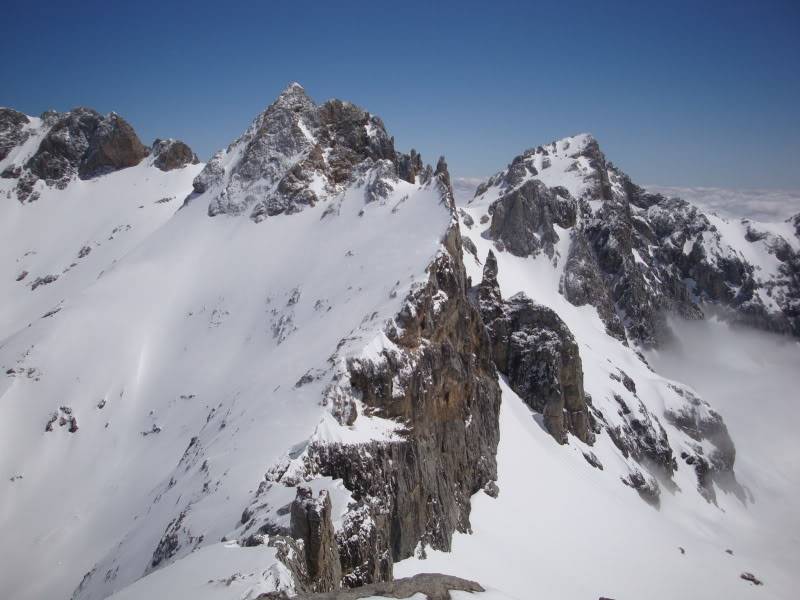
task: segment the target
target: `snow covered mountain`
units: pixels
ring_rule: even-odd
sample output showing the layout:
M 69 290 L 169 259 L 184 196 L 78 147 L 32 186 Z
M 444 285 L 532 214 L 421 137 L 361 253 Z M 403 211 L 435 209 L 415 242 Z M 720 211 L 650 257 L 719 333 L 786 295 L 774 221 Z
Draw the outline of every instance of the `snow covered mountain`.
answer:
M 6 243 L 0 257 L 1 470 L 0 495 L 0 596 L 11 598 L 126 599 L 177 596 L 208 598 L 304 597 L 367 584 L 374 597 L 451 592 L 452 598 L 563 597 L 742 597 L 753 593 L 780 599 L 796 584 L 792 570 L 742 533 L 760 525 L 752 509 L 761 491 L 737 476 L 737 443 L 722 415 L 693 389 L 656 373 L 643 354 L 671 339 L 670 315 L 699 319 L 711 305 L 731 318 L 784 334 L 800 335 L 800 216 L 783 224 L 732 223 L 680 201 L 646 193 L 605 159 L 596 141 L 584 134 L 529 151 L 479 187 L 470 204 L 456 206 L 445 160 L 426 167 L 417 152 L 400 153 L 379 118 L 346 101 L 315 102 L 293 83 L 232 144 L 204 165 L 180 140 L 158 140 L 146 148 L 123 118 L 82 108 L 36 118 L 0 109 L 0 231 Z M 390 580 L 432 570 L 480 582 L 440 576 Z M 768 583 L 758 586 L 739 577 L 751 570 Z

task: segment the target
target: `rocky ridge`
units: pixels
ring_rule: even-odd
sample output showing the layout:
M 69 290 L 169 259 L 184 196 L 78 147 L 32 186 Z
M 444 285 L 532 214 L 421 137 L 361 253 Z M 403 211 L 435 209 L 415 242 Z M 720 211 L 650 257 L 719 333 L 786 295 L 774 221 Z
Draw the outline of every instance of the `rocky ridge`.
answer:
M 474 202 L 487 204 L 491 222 L 488 233 L 500 247 L 518 256 L 535 256 L 542 251 L 552 258 L 556 242 L 565 237 L 569 240 L 562 286 L 565 297 L 576 305 L 594 304 L 612 336 L 654 346 L 668 337 L 667 314 L 693 319 L 702 318 L 702 306 L 708 304 L 728 309 L 735 320 L 773 331 L 799 335 L 795 266 L 800 239 L 763 230 L 755 223 L 730 224 L 715 215 L 707 215 L 685 201 L 646 192 L 607 159 L 594 138 L 584 134 L 532 149 L 515 158 L 508 167 L 477 188 Z
M 245 512 L 241 537 L 270 533 L 286 533 L 268 515 L 259 515 L 259 506 L 265 506 L 273 485 L 293 486 L 321 476 L 341 479 L 353 498 L 336 539 L 339 560 L 318 565 L 315 569 L 342 573 L 342 584 L 351 587 L 392 579 L 392 564 L 426 547 L 449 552 L 453 533 L 469 531 L 470 496 L 485 487 L 490 490 L 496 477 L 495 453 L 499 437 L 498 418 L 500 395 L 486 331 L 477 310 L 467 301 L 468 286 L 461 257 L 461 238 L 455 221 L 445 234 L 441 251 L 428 268 L 428 283 L 413 290 L 399 313 L 384 331 L 388 345 L 376 360 L 350 359 L 326 392 L 326 401 L 341 424 L 351 426 L 358 418 L 357 402 L 364 412 L 404 424 L 399 439 L 352 444 L 313 442 L 297 459 L 272 468 L 252 505 Z M 445 163 L 441 160 L 433 176 L 444 198 L 455 211 Z
M 419 154 L 413 150 L 407 155 L 395 151 L 393 141 L 379 118 L 348 102 L 330 100 L 320 105 L 315 104 L 298 83 L 292 83 L 282 93 L 250 126 L 246 132 L 226 149 L 214 155 L 194 182 L 195 194 L 210 194 L 209 215 L 247 213 L 256 222 L 277 214 L 298 212 L 307 206 L 313 206 L 322 199 L 335 196 L 357 179 L 370 178 L 365 188 L 369 200 L 386 197 L 385 176 L 414 182 L 419 174 L 423 183 L 430 180 L 432 169 L 423 167 Z
M 546 281 L 519 279 L 523 265 L 541 264 L 558 282 L 558 294 L 573 306 L 593 306 L 605 327 L 605 333 L 626 346 L 657 344 L 668 336 L 667 317 L 671 312 L 685 318 L 702 318 L 702 303 L 727 305 L 743 321 L 762 298 L 755 294 L 739 304 L 730 293 L 736 281 L 741 287 L 748 276 L 751 291 L 756 290 L 755 270 L 742 252 L 729 244 L 731 233 L 717 217 L 707 217 L 687 203 L 646 193 L 606 160 L 594 138 L 584 134 L 535 148 L 514 159 L 508 167 L 478 187 L 474 198 L 458 213 L 465 234 L 464 257 L 482 268 L 482 282 L 471 292 L 492 338 L 493 360 L 512 388 L 541 419 L 542 426 L 559 444 L 569 443 L 569 435 L 589 447 L 605 433 L 630 469 L 620 479 L 656 506 L 663 487 L 674 491 L 679 459 L 695 472 L 697 489 L 710 502 L 716 502 L 715 484 L 745 497 L 733 474 L 735 448 L 721 416 L 688 388 L 676 382 L 658 382 L 663 409 L 639 391 L 644 382 L 640 375 L 632 377 L 607 357 L 610 385 L 593 383 L 592 393 L 584 389 L 583 354 L 592 343 L 585 336 L 578 339 L 556 311 L 515 290 L 549 285 Z M 749 237 L 778 250 L 770 253 L 789 266 L 795 250 L 778 235 Z M 514 268 L 513 278 L 505 281 L 509 297 L 504 299 L 498 279 L 503 276 L 495 252 Z M 786 313 L 771 313 L 762 326 L 786 322 Z M 588 447 L 582 452 L 592 467 L 604 467 Z M 762 291 L 775 285 L 775 281 L 761 281 Z M 483 257 L 475 244 L 490 247 Z M 635 361 L 643 364 L 641 353 Z
M 152 154 L 154 165 L 165 172 L 189 164 L 198 164 L 198 158 L 185 143 L 175 140 L 156 140 L 151 148 L 144 145 L 128 122 L 116 113 L 103 115 L 90 108 L 79 107 L 66 112 L 49 111 L 35 119 L 10 109 L 0 109 L 0 160 L 3 164 L 1 178 L 18 180 L 13 194 L 21 202 L 32 202 L 39 198 L 41 185 L 63 189 L 74 179 L 87 180 L 136 165 Z

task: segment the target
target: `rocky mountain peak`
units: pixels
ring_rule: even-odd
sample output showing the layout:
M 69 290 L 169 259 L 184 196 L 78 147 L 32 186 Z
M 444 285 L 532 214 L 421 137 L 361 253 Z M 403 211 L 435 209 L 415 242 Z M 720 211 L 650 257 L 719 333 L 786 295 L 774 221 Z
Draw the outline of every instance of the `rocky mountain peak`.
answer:
M 324 199 L 338 196 L 348 184 L 359 182 L 363 183 L 368 202 L 386 196 L 387 191 L 399 178 L 412 182 L 418 177 L 428 177 L 416 152 L 406 155 L 395 151 L 393 138 L 388 135 L 382 120 L 352 103 L 336 99 L 317 105 L 299 84 L 294 83 L 289 85 L 265 111 L 257 117 L 245 133 L 225 150 L 217 153 L 194 181 L 195 194 L 209 194 L 209 215 L 247 213 L 256 222 L 277 214 L 297 212 Z
M 596 139 L 589 134 L 580 134 L 528 150 L 513 159 L 509 166 L 479 186 L 471 205 L 485 207 L 485 218 L 492 217 L 487 233 L 497 249 L 522 257 L 544 254 L 556 264 L 566 259 L 561 291 L 575 305 L 594 304 L 612 336 L 648 345 L 657 344 L 670 335 L 666 315 L 671 313 L 694 319 L 702 317 L 701 304 L 711 303 L 730 308 L 736 319 L 773 331 L 788 333 L 800 331 L 795 310 L 794 248 L 786 240 L 747 224 L 734 225 L 715 215 L 707 215 L 684 200 L 648 193 L 605 158 Z
M 576 200 L 590 197 L 607 201 L 612 198 L 612 183 L 609 179 L 605 157 L 597 141 L 591 134 L 583 133 L 529 149 L 513 159 L 506 169 L 496 174 L 477 188 L 475 198 L 498 197 L 511 192 L 531 181 L 539 181 L 548 187 L 560 189 L 568 193 Z

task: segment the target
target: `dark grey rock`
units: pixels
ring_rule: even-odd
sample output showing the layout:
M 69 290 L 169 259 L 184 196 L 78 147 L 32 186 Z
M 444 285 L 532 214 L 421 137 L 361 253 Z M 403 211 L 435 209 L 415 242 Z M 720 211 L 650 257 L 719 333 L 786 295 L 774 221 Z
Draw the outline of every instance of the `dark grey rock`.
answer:
M 588 410 L 583 388 L 583 371 L 577 343 L 566 325 L 556 313 L 549 308 L 536 304 L 521 292 L 506 301 L 502 300 L 497 280 L 497 265 L 495 255 L 490 251 L 485 263 L 483 280 L 478 289 L 479 306 L 492 341 L 493 357 L 499 371 L 506 376 L 512 389 L 534 410 L 543 415 L 545 429 L 560 443 L 566 443 L 568 431 L 586 443 L 593 443 L 594 435 L 591 430 Z
M 745 572 L 740 575 L 740 578 L 753 584 L 757 586 L 763 585 L 763 582 L 750 572 Z
M 497 200 L 490 208 L 492 219 L 489 231 L 492 239 L 501 240 L 508 251 L 517 256 L 535 255 L 543 249 L 551 258 L 554 251 L 553 246 L 560 239 L 553 226 L 555 224 L 563 228 L 575 226 L 576 212 L 576 201 L 567 195 L 563 196 L 536 180 L 530 180 Z
M 573 235 L 565 268 L 561 291 L 567 300 L 575 306 L 590 304 L 596 307 L 599 315 L 606 326 L 606 330 L 608 334 L 627 343 L 624 325 L 616 311 L 615 304 L 611 297 L 593 250 L 581 231 L 575 231 Z
M 29 134 L 25 131 L 25 127 L 30 121 L 28 117 L 22 113 L 9 108 L 0 108 L 0 160 L 5 159 L 13 148 L 20 145 L 26 141 Z M 2 174 L 4 178 L 12 177 L 12 172 Z
M 291 506 L 291 534 L 293 538 L 303 541 L 303 549 L 306 561 L 306 570 L 310 589 L 327 591 L 338 588 L 341 584 L 341 568 L 331 515 L 332 507 L 327 491 L 321 491 L 318 497 L 314 498 L 310 488 L 299 486 L 297 490 L 297 496 Z
M 162 171 L 169 171 L 180 168 L 190 164 L 198 164 L 199 160 L 197 156 L 188 145 L 179 140 L 169 139 L 164 140 L 156 139 L 152 145 L 152 153 L 154 157 L 154 165 Z
M 84 180 L 124 168 L 137 165 L 148 153 L 148 149 L 142 145 L 132 128 L 126 121 L 114 113 L 104 116 L 91 109 L 80 107 L 54 118 L 56 120 L 25 167 L 35 176 L 60 187 L 65 186 L 69 179 L 76 175 Z

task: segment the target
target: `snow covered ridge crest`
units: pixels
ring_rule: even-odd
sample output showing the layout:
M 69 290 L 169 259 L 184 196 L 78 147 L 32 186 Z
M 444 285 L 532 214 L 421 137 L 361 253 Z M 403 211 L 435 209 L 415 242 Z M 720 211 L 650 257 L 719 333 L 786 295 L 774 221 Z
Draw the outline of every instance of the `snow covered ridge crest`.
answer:
M 209 195 L 209 215 L 249 213 L 250 218 L 257 222 L 276 214 L 297 212 L 324 199 L 334 197 L 356 180 L 364 182 L 367 201 L 386 197 L 392 182 L 400 179 L 414 184 L 419 175 L 421 185 L 429 182 L 433 174 L 431 167 L 423 167 L 420 155 L 413 150 L 408 154 L 395 152 L 393 139 L 387 134 L 383 122 L 377 117 L 350 103 L 334 99 L 317 106 L 298 83 L 291 83 L 275 101 L 255 119 L 246 132 L 226 149 L 215 154 L 194 181 L 195 193 Z
M 702 318 L 702 306 L 709 303 L 728 310 L 733 320 L 768 330 L 800 336 L 800 239 L 797 227 L 800 215 L 779 224 L 727 220 L 715 214 L 705 214 L 687 201 L 646 192 L 607 159 L 591 134 L 581 134 L 534 148 L 515 158 L 508 167 L 479 186 L 470 205 L 480 218 L 492 219 L 489 234 L 500 248 L 518 256 L 534 256 L 543 251 L 563 269 L 562 291 L 575 305 L 594 304 L 611 335 L 645 345 L 655 345 L 669 336 L 665 315 L 672 313 L 688 318 Z M 563 235 L 571 240 L 563 257 L 553 257 L 554 248 Z

